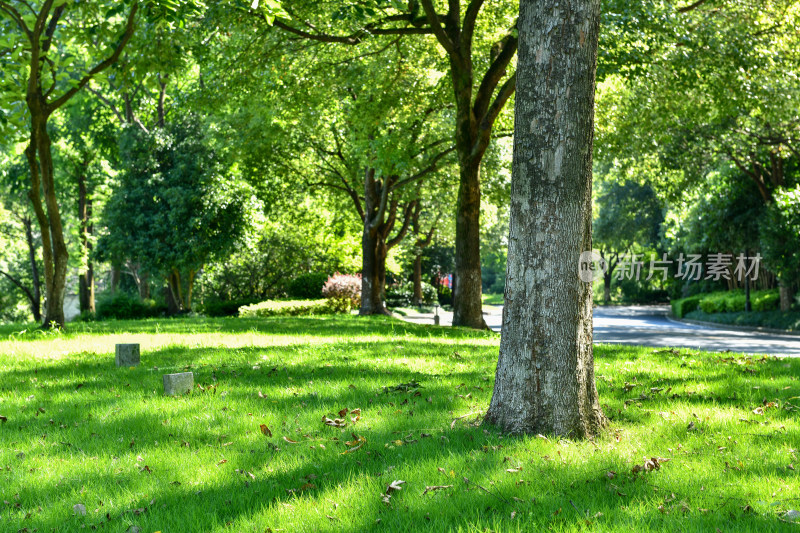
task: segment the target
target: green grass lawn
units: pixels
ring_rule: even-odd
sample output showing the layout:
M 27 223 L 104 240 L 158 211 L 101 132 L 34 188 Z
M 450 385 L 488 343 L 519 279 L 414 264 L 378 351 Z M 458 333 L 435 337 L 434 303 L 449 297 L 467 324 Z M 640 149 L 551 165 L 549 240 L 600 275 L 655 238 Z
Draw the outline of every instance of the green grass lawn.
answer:
M 504 305 L 504 296 L 501 292 L 497 294 L 482 294 L 482 301 L 484 305 Z
M 749 358 L 725 354 L 605 346 L 596 348 L 597 384 L 610 425 L 596 440 L 579 442 L 543 436 L 511 437 L 479 424 L 491 395 L 499 338 L 496 334 L 402 323 L 390 318 L 339 317 L 279 319 L 194 319 L 73 325 L 69 334 L 13 333 L 17 328 L 0 328 L 0 447 L 0 531 L 125 531 L 134 524 L 143 532 L 386 531 L 797 531 L 800 527 L 781 520 L 787 510 L 800 508 L 800 381 L 800 360 Z M 161 374 L 191 369 L 199 386 L 189 396 L 169 398 L 162 396 Z M 132 369 L 115 369 L 113 353 L 116 342 L 141 342 L 142 366 Z M 659 470 L 633 474 L 633 468 L 654 457 L 663 459 Z M 323 424 L 323 417 L 345 420 L 343 429 Z M 386 500 L 382 497 L 393 481 L 404 481 Z M 86 516 L 73 513 L 76 503 L 86 506 Z

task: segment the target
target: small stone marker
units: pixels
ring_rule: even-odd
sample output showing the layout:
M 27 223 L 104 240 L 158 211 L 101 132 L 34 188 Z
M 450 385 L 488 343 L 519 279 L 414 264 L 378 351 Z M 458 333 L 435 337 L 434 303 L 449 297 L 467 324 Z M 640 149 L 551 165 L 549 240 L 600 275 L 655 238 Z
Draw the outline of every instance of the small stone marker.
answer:
M 169 396 L 182 395 L 192 390 L 194 383 L 194 377 L 192 372 L 184 372 L 186 373 L 167 374 L 163 376 L 163 382 L 165 395 Z
M 116 344 L 115 357 L 117 367 L 123 367 L 137 366 L 140 362 L 140 348 L 139 344 Z

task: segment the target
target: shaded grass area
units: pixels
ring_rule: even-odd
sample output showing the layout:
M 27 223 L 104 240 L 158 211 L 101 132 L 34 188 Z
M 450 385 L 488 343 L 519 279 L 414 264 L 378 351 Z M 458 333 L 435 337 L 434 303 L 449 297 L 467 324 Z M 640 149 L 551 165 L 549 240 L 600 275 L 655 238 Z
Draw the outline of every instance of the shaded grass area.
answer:
M 74 531 L 82 528 L 124 532 L 133 524 L 145 531 L 487 531 L 796 531 L 797 527 L 781 520 L 782 512 L 800 508 L 800 479 L 796 471 L 800 432 L 798 420 L 800 361 L 671 350 L 601 346 L 596 348 L 597 383 L 610 427 L 593 441 L 560 440 L 545 436 L 511 437 L 477 424 L 490 399 L 499 338 L 491 333 L 402 323 L 386 317 L 345 317 L 322 318 L 204 319 L 77 324 L 67 334 L 15 333 L 19 328 L 4 328 L 0 345 L 0 415 L 8 418 L 0 427 L 0 531 Z M 186 397 L 166 398 L 161 395 L 161 374 L 190 368 L 199 387 Z M 142 365 L 133 369 L 114 368 L 113 343 L 125 341 L 142 343 Z M 632 468 L 652 457 L 667 459 L 657 471 L 634 474 Z M 385 503 L 381 495 L 394 480 L 406 481 Z M 345 421 L 344 429 L 325 425 L 322 416 Z M 86 516 L 74 515 L 73 505 L 86 505 Z M 359 420 L 339 410 L 360 408 Z
M 779 329 L 790 331 L 800 331 L 800 311 L 753 311 L 749 313 L 739 312 L 706 313 L 700 310 L 696 310 L 686 314 L 685 318 L 718 323 L 722 324 Z

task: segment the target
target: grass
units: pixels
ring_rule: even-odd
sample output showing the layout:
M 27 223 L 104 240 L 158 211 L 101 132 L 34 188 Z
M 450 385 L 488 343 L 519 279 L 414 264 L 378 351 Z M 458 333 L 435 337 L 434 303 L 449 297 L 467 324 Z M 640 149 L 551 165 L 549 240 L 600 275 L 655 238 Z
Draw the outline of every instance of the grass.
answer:
M 496 294 L 482 294 L 482 301 L 484 305 L 504 305 L 504 296 L 501 292 Z
M 791 331 L 800 331 L 800 311 L 753 311 L 749 313 L 743 312 L 706 313 L 700 310 L 696 310 L 685 315 L 685 318 L 729 325 L 735 325 L 755 327 L 761 327 Z
M 0 531 L 125 531 L 134 524 L 143 532 L 386 531 L 797 531 L 798 527 L 780 519 L 787 510 L 800 508 L 799 452 L 800 360 L 749 357 L 684 350 L 600 346 L 596 348 L 597 385 L 610 425 L 593 441 L 561 440 L 546 436 L 511 437 L 477 423 L 490 400 L 499 340 L 496 334 L 409 324 L 385 317 L 363 318 L 346 316 L 321 318 L 203 319 L 78 324 L 67 334 L 31 332 L 16 335 L 12 327 L 0 328 L 0 415 L 8 418 L 0 427 Z M 191 369 L 200 388 L 185 397 L 165 398 L 161 391 L 161 374 Z M 116 342 L 141 342 L 143 364 L 133 369 L 115 369 L 112 350 Z M 633 467 L 652 457 L 668 459 L 657 471 L 633 474 Z M 395 480 L 405 481 L 385 504 L 381 496 Z M 345 429 L 325 425 L 322 417 L 346 419 Z M 345 409 L 361 408 L 360 420 L 337 414 Z M 85 517 L 72 512 L 75 504 L 85 505 Z M 362 447 L 350 453 L 351 443 L 366 438 Z M 427 486 L 447 487 L 425 493 Z M 262 434 L 261 423 L 273 436 Z

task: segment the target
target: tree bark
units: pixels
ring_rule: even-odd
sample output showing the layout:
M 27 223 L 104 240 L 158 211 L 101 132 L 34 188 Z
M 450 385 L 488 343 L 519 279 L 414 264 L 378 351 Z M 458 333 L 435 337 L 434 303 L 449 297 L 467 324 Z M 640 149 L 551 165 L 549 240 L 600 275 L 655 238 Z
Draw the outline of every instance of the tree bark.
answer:
M 412 302 L 414 306 L 422 306 L 424 302 L 424 298 L 422 292 L 422 258 L 421 254 L 415 256 L 413 267 L 413 273 L 412 277 L 413 283 L 413 300 Z
M 363 315 L 380 314 L 389 314 L 383 303 L 384 288 L 381 272 L 385 272 L 385 264 L 386 256 L 382 254 L 377 231 L 370 231 L 365 227 L 362 236 L 362 280 L 361 303 L 359 314 Z
M 480 163 L 461 162 L 461 176 L 457 202 L 455 252 L 455 285 L 453 307 L 453 325 L 481 329 L 487 329 L 482 312 L 482 280 L 480 250 L 480 198 L 481 200 L 479 173 Z
M 786 311 L 790 311 L 793 303 L 794 295 L 794 291 L 791 283 L 779 281 L 780 310 L 785 312 Z
M 91 235 L 93 231 L 93 225 L 91 221 L 92 213 L 92 201 L 88 194 L 85 172 L 79 172 L 78 179 L 79 205 L 79 227 L 81 251 L 85 264 L 79 274 L 79 294 L 80 312 L 95 313 L 95 295 L 93 261 L 91 255 L 93 246 L 91 242 Z
M 37 258 L 35 241 L 33 235 L 32 221 L 29 217 L 25 216 L 22 220 L 25 230 L 26 243 L 28 248 L 28 259 L 30 264 L 32 280 L 32 288 L 30 302 L 32 314 L 35 322 L 40 323 L 42 319 L 41 312 L 41 283 Z
M 578 278 L 580 253 L 591 250 L 591 188 L 594 92 L 599 20 L 599 0 L 578 0 L 567 5 L 557 0 L 521 0 L 519 26 L 520 39 L 514 153 L 512 177 L 508 264 L 502 337 L 494 391 L 486 420 L 511 433 L 544 433 L 580 438 L 595 434 L 605 424 L 595 384 L 592 344 L 592 285 Z

